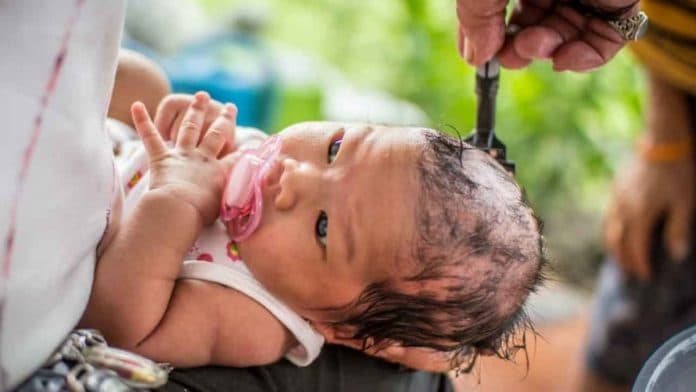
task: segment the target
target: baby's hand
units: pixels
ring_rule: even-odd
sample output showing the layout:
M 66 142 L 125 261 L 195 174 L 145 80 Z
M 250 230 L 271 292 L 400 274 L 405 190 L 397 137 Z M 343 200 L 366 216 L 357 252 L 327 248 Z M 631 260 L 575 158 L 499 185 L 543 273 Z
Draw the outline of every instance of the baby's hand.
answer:
M 211 224 L 218 216 L 226 176 L 231 166 L 237 158 L 236 154 L 229 155 L 223 159 L 217 159 L 227 139 L 225 135 L 235 132 L 236 106 L 229 104 L 225 105 L 219 116 L 214 120 L 203 137 L 199 137 L 210 99 L 206 93 L 198 92 L 182 117 L 174 147 L 168 148 L 141 102 L 137 102 L 132 106 L 131 111 L 134 123 L 150 159 L 150 191 L 156 190 L 193 206 L 199 213 L 203 224 Z
M 162 136 L 166 141 L 177 139 L 178 133 L 186 111 L 194 99 L 194 95 L 184 94 L 170 94 L 162 100 L 158 106 L 154 119 L 154 124 Z M 205 112 L 201 133 L 199 137 L 203 137 L 213 122 L 220 114 L 224 107 L 221 103 L 213 99 L 211 99 Z M 228 154 L 236 150 L 235 141 L 235 134 L 234 129 L 225 135 L 226 140 L 223 148 L 218 156 L 220 157 Z

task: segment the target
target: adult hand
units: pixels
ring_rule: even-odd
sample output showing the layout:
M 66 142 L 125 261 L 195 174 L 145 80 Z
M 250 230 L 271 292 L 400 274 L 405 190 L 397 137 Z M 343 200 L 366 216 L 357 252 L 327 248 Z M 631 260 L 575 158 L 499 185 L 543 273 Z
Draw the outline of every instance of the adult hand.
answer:
M 566 0 L 520 0 L 508 23 L 518 31 L 506 35 L 505 14 L 506 0 L 457 0 L 457 12 L 459 23 L 458 41 L 460 54 L 472 65 L 480 66 L 497 54 L 502 65 L 508 68 L 523 68 L 535 59 L 547 59 L 553 62 L 555 70 L 587 71 L 602 65 L 611 59 L 627 42 L 606 21 L 581 14 L 569 6 Z M 638 3 L 634 0 L 585 0 L 584 4 L 610 13 L 634 4 L 625 14 L 632 15 L 638 11 Z
M 661 160 L 644 150 L 617 177 L 614 195 L 608 212 L 605 229 L 605 238 L 608 249 L 628 275 L 646 281 L 651 275 L 649 258 L 655 227 L 659 219 L 664 217 L 665 225 L 662 237 L 669 256 L 673 261 L 681 261 L 689 250 L 691 237 L 690 232 L 695 205 L 696 167 L 690 130 L 692 118 L 686 94 L 678 88 L 664 81 L 652 73 L 648 73 L 648 97 L 645 142 L 664 153 L 669 152 L 670 157 L 663 156 Z
M 650 262 L 649 257 L 655 228 L 659 219 L 665 217 L 664 239 L 666 248 L 671 259 L 675 261 L 682 261 L 689 251 L 690 229 L 694 208 L 694 177 L 696 173 L 693 157 L 689 156 L 680 161 L 671 163 L 661 163 L 647 162 L 640 157 L 636 158 L 618 175 L 614 194 L 607 217 L 605 234 L 606 244 L 609 250 L 626 273 L 643 281 L 649 280 L 651 276 Z

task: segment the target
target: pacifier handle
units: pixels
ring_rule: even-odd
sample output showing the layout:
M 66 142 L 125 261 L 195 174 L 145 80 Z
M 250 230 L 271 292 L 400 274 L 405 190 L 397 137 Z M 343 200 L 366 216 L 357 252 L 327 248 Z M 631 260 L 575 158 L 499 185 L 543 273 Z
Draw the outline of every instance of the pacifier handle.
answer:
M 231 170 L 226 183 L 221 204 L 220 217 L 222 221 L 226 223 L 231 238 L 238 242 L 245 240 L 254 232 L 260 223 L 263 210 L 263 183 L 268 173 L 276 162 L 282 146 L 281 139 L 277 136 L 271 136 L 257 149 L 250 150 L 242 155 L 237 163 Z

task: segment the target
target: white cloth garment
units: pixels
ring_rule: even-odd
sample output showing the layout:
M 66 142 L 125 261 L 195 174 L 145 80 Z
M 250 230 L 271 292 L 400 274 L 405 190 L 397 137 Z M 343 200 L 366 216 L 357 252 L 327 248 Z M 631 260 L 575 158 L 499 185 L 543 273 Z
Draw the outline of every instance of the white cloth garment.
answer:
M 308 366 L 319 354 L 324 342 L 323 337 L 312 328 L 309 323 L 266 290 L 253 276 L 236 251 L 236 246 L 230 239 L 223 223 L 218 220 L 215 224 L 205 227 L 193 246 L 186 255 L 180 276 L 186 278 L 204 280 L 220 284 L 234 289 L 250 297 L 263 306 L 281 322 L 296 338 L 298 345 L 288 351 L 286 358 L 297 366 Z M 140 142 L 130 142 L 122 146 L 125 156 L 117 159 L 125 194 L 124 209 L 124 217 L 128 215 L 145 192 L 149 182 L 149 174 L 146 153 Z M 242 148 L 258 147 L 266 137 L 261 131 L 243 127 L 236 127 L 236 144 Z M 125 124 L 108 121 L 108 127 L 121 127 Z M 235 312 L 234 308 L 228 311 Z M 134 143 L 137 147 L 133 148 Z
M 78 322 L 88 300 L 93 277 L 96 246 L 105 228 L 117 183 L 112 159 L 110 142 L 104 130 L 104 120 L 113 84 L 124 13 L 124 0 L 100 1 L 68 0 L 19 0 L 0 2 L 0 113 L 3 141 L 0 145 L 0 296 L 0 390 L 10 390 L 42 364 Z

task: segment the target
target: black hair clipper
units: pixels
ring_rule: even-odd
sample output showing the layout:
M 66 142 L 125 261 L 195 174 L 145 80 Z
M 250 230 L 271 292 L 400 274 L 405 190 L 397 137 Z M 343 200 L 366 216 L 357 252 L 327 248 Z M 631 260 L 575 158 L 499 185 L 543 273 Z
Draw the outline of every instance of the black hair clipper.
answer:
M 476 76 L 477 113 L 476 118 L 476 125 L 474 131 L 466 140 L 466 142 L 482 150 L 498 161 L 505 169 L 513 175 L 515 174 L 515 163 L 506 159 L 506 146 L 495 136 L 495 122 L 496 100 L 499 84 L 500 67 L 498 61 L 494 58 L 477 69 Z

